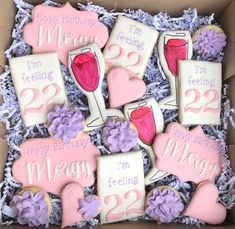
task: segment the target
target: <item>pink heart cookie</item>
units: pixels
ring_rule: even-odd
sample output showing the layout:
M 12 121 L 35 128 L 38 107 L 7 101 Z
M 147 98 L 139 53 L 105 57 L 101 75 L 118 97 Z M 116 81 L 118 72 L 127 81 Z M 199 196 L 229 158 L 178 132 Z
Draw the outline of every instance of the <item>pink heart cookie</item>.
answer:
M 107 78 L 109 91 L 109 100 L 110 106 L 111 108 L 115 108 L 123 105 L 136 100 L 142 97 L 144 94 L 146 90 L 146 86 L 144 81 L 138 78 L 132 77 L 125 68 L 119 67 L 115 68 L 113 68 L 109 73 Z
M 226 211 L 225 207 L 221 204 L 217 202 L 218 194 L 218 190 L 216 186 L 212 183 L 208 181 L 205 181 L 199 185 L 191 201 L 185 211 L 183 215 L 189 216 L 200 220 L 210 224 L 219 224 L 223 222 L 225 220 L 226 216 Z
M 61 192 L 62 208 L 62 228 L 63 228 L 67 226 L 84 220 L 82 216 L 79 212 L 78 210 L 79 208 L 79 199 L 83 199 L 84 197 L 84 193 L 82 188 L 79 184 L 75 183 L 70 183 L 65 186 L 64 187 Z

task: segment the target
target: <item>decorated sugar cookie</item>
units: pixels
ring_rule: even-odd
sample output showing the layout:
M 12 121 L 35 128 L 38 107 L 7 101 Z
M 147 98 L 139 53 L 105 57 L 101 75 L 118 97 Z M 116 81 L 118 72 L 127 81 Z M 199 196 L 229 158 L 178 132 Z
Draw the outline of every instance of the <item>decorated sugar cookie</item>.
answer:
M 81 91 L 87 96 L 88 100 L 88 104 L 90 112 L 90 116 L 86 120 L 86 131 L 97 129 L 104 126 L 107 117 L 123 117 L 121 111 L 113 109 L 106 109 L 101 89 L 103 77 L 104 77 L 104 61 L 103 56 L 99 48 L 96 44 L 91 44 L 91 45 L 75 50 L 69 53 L 69 58 L 68 63 L 70 72 L 78 86 Z
M 180 216 L 184 208 L 184 206 L 181 200 L 181 198 L 178 192 L 173 188 L 165 186 L 160 186 L 156 188 L 155 188 L 147 195 L 146 202 L 146 207 L 145 211 L 148 216 L 154 219 L 163 223 L 169 223 L 174 219 Z
M 142 97 L 145 93 L 147 89 L 146 86 L 145 82 L 143 80 L 133 76 L 129 74 L 129 73 L 125 68 L 121 67 L 114 67 L 116 68 L 112 68 L 108 74 L 107 80 L 109 93 L 109 103 L 111 108 L 115 108 L 126 104 L 134 101 Z
M 142 155 L 140 151 L 134 151 L 121 154 L 102 156 L 98 158 L 97 182 L 98 182 L 97 186 L 98 192 L 101 202 L 101 207 L 100 220 L 102 224 L 126 220 L 143 215 L 144 211 L 145 191 L 143 166 Z
M 215 184 L 212 183 L 208 181 L 205 181 L 199 185 L 187 207 L 184 213 L 184 215 L 189 216 L 210 224 L 219 224 L 223 223 L 226 217 L 226 210 L 224 206 L 217 201 L 219 193 L 218 189 Z
M 178 109 L 177 94 L 177 83 L 178 69 L 177 64 L 178 66 L 178 60 L 187 60 L 192 58 L 193 51 L 192 46 L 192 41 L 190 33 L 187 31 L 166 31 L 168 32 L 163 32 L 160 36 L 158 43 L 158 49 L 160 61 L 162 67 L 165 73 L 169 80 L 170 86 L 170 95 L 159 102 L 162 109 Z
M 60 195 L 61 188 L 66 184 L 72 182 L 76 182 L 82 187 L 88 187 L 92 185 L 95 180 L 93 172 L 96 170 L 96 159 L 100 154 L 99 150 L 91 142 L 89 135 L 84 133 L 80 138 L 67 144 L 62 141 L 55 140 L 53 137 L 45 138 L 38 138 L 26 141 L 20 145 L 20 152 L 21 156 L 14 162 L 12 170 L 13 176 L 14 178 L 22 183 L 23 187 L 32 186 L 37 186 L 42 187 L 45 191 Z
M 165 133 L 159 134 L 155 139 L 153 144 L 153 148 L 157 158 L 156 163 L 158 169 L 165 171 L 178 177 L 181 182 L 191 181 L 197 184 L 203 181 L 208 180 L 214 182 L 216 177 L 220 175 L 222 171 L 223 167 L 223 162 L 221 152 L 221 144 L 215 140 L 212 139 L 204 134 L 202 128 L 198 126 L 190 131 L 186 129 L 178 123 L 172 123 L 167 126 Z
M 149 98 L 142 101 L 125 105 L 124 109 L 124 113 L 127 120 L 129 120 L 134 124 L 137 129 L 138 133 L 138 142 L 149 154 L 151 162 L 152 168 L 148 174 L 145 178 L 145 184 L 147 185 L 152 183 L 170 174 L 160 171 L 156 167 L 156 157 L 153 151 L 152 146 L 154 140 L 157 135 L 162 132 L 164 127 L 164 123 L 163 116 L 158 104 L 154 98 Z
M 223 49 L 226 45 L 226 36 L 221 28 L 215 25 L 206 25 L 201 28 L 194 33 L 192 38 L 193 40 L 193 47 L 194 51 L 200 55 L 205 58 L 211 58 L 215 57 L 222 52 Z
M 24 189 L 14 196 L 13 197 L 11 204 L 12 209 L 17 218 L 17 222 L 22 225 L 26 225 L 26 224 L 31 227 L 43 225 L 48 225 L 49 221 L 49 216 L 51 215 L 52 209 L 52 205 L 51 200 L 48 194 L 40 189 L 41 188 L 33 187 L 29 187 Z
M 19 57 L 9 59 L 9 62 L 13 81 L 16 91 L 18 99 L 20 106 L 21 115 L 24 122 L 27 127 L 33 125 L 45 123 L 47 122 L 47 114 L 52 108 L 54 104 L 60 104 L 67 103 L 67 97 L 61 72 L 58 57 L 56 53 L 47 53 L 43 54 L 31 55 Z
M 106 74 L 114 67 L 121 67 L 125 68 L 129 71 L 135 76 L 142 79 L 143 77 L 146 66 L 158 37 L 158 32 L 148 26 L 136 21 L 123 16 L 118 16 L 118 18 L 107 43 L 104 50 L 104 55 L 106 67 Z
M 84 221 L 83 215 L 79 212 L 80 203 L 78 202 L 82 199 L 84 199 L 84 191 L 82 187 L 77 183 L 68 183 L 62 188 L 60 196 L 61 196 L 62 206 L 62 225 L 61 227 L 63 228 L 73 224 L 80 223 L 78 222 Z
M 127 152 L 131 150 L 137 143 L 138 135 L 137 131 L 134 125 L 129 121 L 122 119 L 118 120 L 116 119 L 109 118 L 106 122 L 105 126 L 102 131 L 102 136 L 104 144 L 106 145 L 111 153 L 123 152 Z
M 75 9 L 67 2 L 64 6 L 60 7 L 55 7 L 44 5 L 38 5 L 33 8 L 32 13 L 32 19 L 33 21 L 25 26 L 23 31 L 25 41 L 33 47 L 33 53 L 56 52 L 59 54 L 59 58 L 63 64 L 67 65 L 67 58 L 68 52 L 77 48 L 85 46 L 92 43 L 96 43 L 101 49 L 104 46 L 108 38 L 108 31 L 106 26 L 99 22 L 97 13 L 89 11 L 80 11 Z
M 74 140 L 80 137 L 84 128 L 85 123 L 84 118 L 81 112 L 78 108 L 74 108 L 68 107 L 64 104 L 65 105 L 56 105 L 52 111 L 47 114 L 48 122 L 49 120 L 48 129 L 50 134 L 57 139 L 63 139 L 63 140 L 66 144 L 70 143 L 70 141 Z
M 215 63 L 203 61 L 179 61 L 179 102 L 180 100 L 179 109 L 179 115 L 180 123 L 184 125 L 219 125 L 220 123 L 221 100 L 222 80 L 222 65 L 219 63 Z
M 99 214 L 101 210 L 101 205 L 99 197 L 95 195 L 89 195 L 85 197 L 83 188 L 78 184 L 76 183 L 69 183 L 63 187 L 61 191 L 62 209 L 62 228 L 78 223 L 82 221 L 88 221 L 99 215 Z

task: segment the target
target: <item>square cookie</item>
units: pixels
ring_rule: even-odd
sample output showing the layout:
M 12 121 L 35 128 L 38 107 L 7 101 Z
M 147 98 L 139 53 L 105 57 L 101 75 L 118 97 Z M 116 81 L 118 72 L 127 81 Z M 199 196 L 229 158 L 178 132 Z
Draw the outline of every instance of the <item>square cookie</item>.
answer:
M 106 64 L 106 74 L 112 67 L 124 67 L 130 71 L 136 76 L 143 79 L 144 72 L 149 58 L 152 52 L 154 46 L 157 40 L 159 34 L 157 30 L 155 30 L 150 27 L 146 25 L 136 21 L 123 16 L 119 16 L 113 29 L 109 39 L 105 47 L 104 52 L 104 56 Z
M 222 66 L 220 63 L 216 63 L 203 61 L 195 61 L 192 60 L 188 61 L 179 61 L 179 115 L 180 123 L 184 125 L 220 125 L 221 98 L 222 78 Z
M 18 99 L 20 106 L 21 115 L 24 122 L 26 126 L 28 126 L 45 123 L 47 122 L 47 112 L 51 109 L 54 104 L 60 104 L 67 103 L 67 97 L 64 85 L 64 83 L 60 68 L 60 65 L 57 53 L 46 53 L 44 54 L 38 54 L 19 57 L 9 59 L 10 68 L 11 70 L 12 78 L 16 91 Z
M 134 152 L 122 153 L 110 156 L 102 156 L 98 158 L 98 164 L 97 175 L 98 185 L 97 183 L 98 194 L 101 200 L 101 205 L 102 207 L 100 215 L 100 219 L 102 224 L 120 221 L 140 216 L 144 214 L 145 190 L 143 164 L 142 155 L 140 151 L 132 151 Z

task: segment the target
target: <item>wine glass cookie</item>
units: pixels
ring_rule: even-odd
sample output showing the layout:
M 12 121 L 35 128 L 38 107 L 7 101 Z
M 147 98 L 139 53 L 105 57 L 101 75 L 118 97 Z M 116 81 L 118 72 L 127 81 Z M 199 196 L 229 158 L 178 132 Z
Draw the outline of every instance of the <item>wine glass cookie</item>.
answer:
M 169 223 L 174 219 L 180 216 L 184 208 L 184 205 L 179 194 L 174 188 L 167 186 L 160 186 L 150 191 L 146 198 L 146 207 L 145 211 L 147 215 L 155 220 L 159 221 L 163 223 Z
M 195 52 L 205 58 L 212 58 L 216 57 L 219 53 L 221 53 L 223 49 L 226 45 L 226 36 L 221 28 L 215 25 L 206 25 L 197 30 L 193 35 L 192 39 L 193 41 L 193 48 Z
M 14 196 L 12 201 L 11 204 L 13 210 L 16 215 L 18 224 L 27 225 L 31 227 L 43 225 L 47 225 L 49 222 L 49 216 L 51 215 L 52 209 L 52 203 L 50 198 L 48 194 L 37 187 L 29 187 L 24 189 Z
M 102 135 L 104 144 L 106 145 L 111 153 L 123 152 L 127 152 L 131 150 L 137 143 L 138 135 L 137 131 L 135 127 L 130 121 L 122 119 L 116 119 L 108 118 L 106 122 L 104 129 L 103 127 Z
M 162 132 L 164 127 L 164 123 L 163 116 L 160 109 L 158 104 L 154 98 L 149 98 L 142 101 L 125 105 L 124 109 L 124 113 L 127 120 L 129 120 L 134 124 L 137 129 L 138 133 L 138 142 L 148 153 L 150 157 L 152 168 L 148 174 L 145 178 L 145 184 L 147 185 L 152 183 L 168 175 L 168 173 L 160 171 L 156 168 L 156 157 L 154 151 L 153 153 L 152 144 L 157 134 Z
M 160 61 L 162 67 L 169 80 L 170 86 L 170 95 L 159 102 L 161 109 L 178 109 L 177 94 L 177 83 L 178 69 L 177 65 L 179 60 L 187 60 L 192 58 L 193 51 L 192 44 L 192 40 L 189 31 L 166 31 L 168 32 L 163 32 L 160 36 L 158 43 L 158 49 Z
M 105 65 L 104 59 L 102 54 L 98 46 L 94 43 L 85 47 L 69 52 L 69 56 L 68 63 L 70 72 L 78 86 L 81 91 L 87 96 L 90 115 L 86 120 L 86 126 L 85 130 L 88 131 L 96 129 L 104 126 L 107 117 L 123 117 L 121 111 L 114 109 L 110 109 L 106 110 L 101 88 L 104 75 Z
M 51 136 L 57 139 L 61 139 L 65 142 L 63 143 L 69 144 L 71 140 L 73 140 L 77 139 L 81 136 L 83 129 L 84 131 L 85 122 L 84 118 L 81 112 L 78 108 L 74 108 L 68 107 L 64 104 L 65 105 L 57 105 L 55 106 L 53 111 L 49 112 L 47 116 L 49 122 L 49 126 L 48 129 Z

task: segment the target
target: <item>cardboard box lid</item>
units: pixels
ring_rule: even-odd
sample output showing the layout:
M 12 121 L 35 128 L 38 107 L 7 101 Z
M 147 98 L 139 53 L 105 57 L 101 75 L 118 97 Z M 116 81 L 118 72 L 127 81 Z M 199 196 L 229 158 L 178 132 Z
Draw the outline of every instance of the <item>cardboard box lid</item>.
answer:
M 110 10 L 116 9 L 119 10 L 126 8 L 138 9 L 142 9 L 152 14 L 156 14 L 157 12 L 162 11 L 169 13 L 172 16 L 176 16 L 182 13 L 182 11 L 190 7 L 193 8 L 197 8 L 201 14 L 207 15 L 211 13 L 218 15 L 233 1 L 231 0 L 222 0 L 224 1 L 218 0 L 179 0 L 176 5 L 176 0 L 168 0 L 166 1 L 160 0 L 107 0 L 94 0 L 90 2 L 103 6 L 107 9 Z M 34 4 L 39 4 L 43 2 L 43 0 L 26 0 L 26 1 Z M 74 4 L 78 2 L 87 3 L 87 0 L 70 0 L 68 1 Z M 56 0 L 56 2 L 60 3 L 64 3 L 68 0 Z

